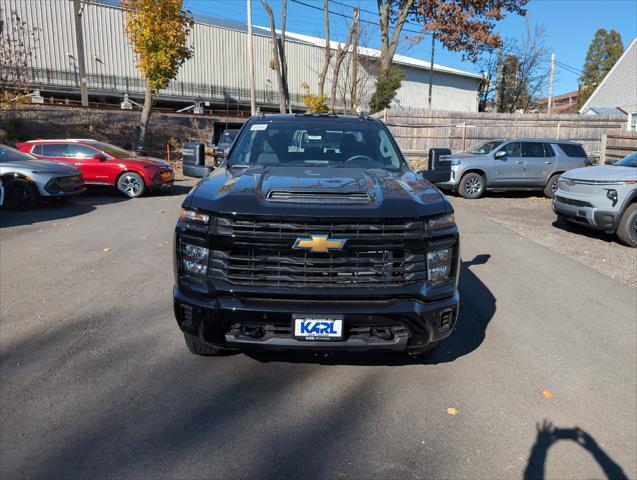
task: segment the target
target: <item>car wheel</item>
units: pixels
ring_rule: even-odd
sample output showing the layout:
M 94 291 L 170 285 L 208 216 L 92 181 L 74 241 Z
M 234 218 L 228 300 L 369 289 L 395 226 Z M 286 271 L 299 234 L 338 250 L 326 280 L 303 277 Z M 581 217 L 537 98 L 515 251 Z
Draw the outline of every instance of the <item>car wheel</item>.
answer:
M 623 214 L 617 233 L 620 240 L 625 244 L 631 247 L 637 247 L 637 204 L 631 204 Z
M 207 344 L 203 342 L 197 338 L 187 334 L 184 334 L 185 344 L 186 342 L 187 347 L 192 354 L 203 356 L 215 356 L 219 355 L 222 351 L 222 349 Z
M 461 196 L 468 199 L 477 199 L 483 195 L 485 188 L 485 179 L 480 173 L 470 172 L 463 176 L 460 182 L 458 191 Z
M 556 192 L 558 188 L 558 182 L 561 174 L 553 174 L 549 179 L 543 191 L 544 195 L 548 198 L 554 198 Z
M 27 210 L 33 207 L 37 200 L 37 195 L 31 184 L 25 180 L 21 179 L 15 179 L 5 183 L 5 204 L 9 209 L 16 210 Z
M 139 174 L 132 172 L 126 172 L 121 174 L 117 182 L 117 189 L 124 195 L 130 198 L 135 198 L 140 196 L 144 193 L 145 189 L 145 185 L 143 179 Z

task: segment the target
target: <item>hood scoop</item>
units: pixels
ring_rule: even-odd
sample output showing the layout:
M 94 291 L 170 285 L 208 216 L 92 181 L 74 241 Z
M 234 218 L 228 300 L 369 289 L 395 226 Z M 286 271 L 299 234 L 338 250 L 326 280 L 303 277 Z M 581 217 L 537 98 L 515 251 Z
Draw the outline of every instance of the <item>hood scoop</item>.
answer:
M 346 192 L 319 190 L 301 190 L 303 191 L 274 189 L 267 192 L 266 199 L 271 202 L 306 204 L 324 205 L 327 204 L 331 205 L 336 204 L 364 204 L 371 203 L 373 199 L 369 192 Z

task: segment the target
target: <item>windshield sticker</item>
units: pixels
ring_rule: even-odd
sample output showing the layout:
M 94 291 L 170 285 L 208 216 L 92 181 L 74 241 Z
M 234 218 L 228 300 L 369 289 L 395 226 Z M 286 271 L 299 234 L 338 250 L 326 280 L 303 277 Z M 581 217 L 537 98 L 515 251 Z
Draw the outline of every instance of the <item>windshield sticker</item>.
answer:
M 250 129 L 252 131 L 261 131 L 266 130 L 267 126 L 267 124 L 253 124 Z

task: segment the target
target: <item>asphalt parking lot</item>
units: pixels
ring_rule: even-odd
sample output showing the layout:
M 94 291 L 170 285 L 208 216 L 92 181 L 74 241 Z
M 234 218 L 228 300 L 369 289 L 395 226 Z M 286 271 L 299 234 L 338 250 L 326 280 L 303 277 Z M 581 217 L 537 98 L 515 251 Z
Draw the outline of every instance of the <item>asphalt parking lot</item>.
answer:
M 606 238 L 554 227 L 549 240 L 527 229 L 538 217 L 525 221 L 523 211 L 535 201 L 530 197 L 489 197 L 473 204 L 453 197 L 462 236 L 461 307 L 459 327 L 441 350 L 425 362 L 398 355 L 233 354 L 217 358 L 199 358 L 188 353 L 173 317 L 171 237 L 181 201 L 190 184 L 179 181 L 173 193 L 128 200 L 102 192 L 88 194 L 65 206 L 46 206 L 28 213 L 0 212 L 0 478 L 442 478 L 637 478 L 637 292 L 635 288 L 636 251 L 618 246 L 628 272 L 616 278 L 578 253 L 557 248 L 554 240 L 574 235 L 591 249 L 617 248 Z M 518 207 L 510 216 L 495 204 L 500 200 Z

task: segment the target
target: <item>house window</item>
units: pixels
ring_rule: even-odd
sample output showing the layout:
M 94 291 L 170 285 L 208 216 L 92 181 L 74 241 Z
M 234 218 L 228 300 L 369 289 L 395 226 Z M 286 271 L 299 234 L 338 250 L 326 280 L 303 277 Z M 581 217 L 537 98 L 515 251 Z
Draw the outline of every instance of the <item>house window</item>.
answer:
M 634 112 L 629 114 L 628 118 L 627 129 L 628 131 L 637 132 L 637 112 Z

